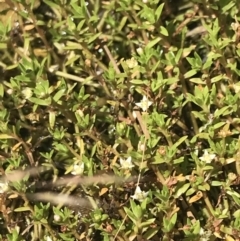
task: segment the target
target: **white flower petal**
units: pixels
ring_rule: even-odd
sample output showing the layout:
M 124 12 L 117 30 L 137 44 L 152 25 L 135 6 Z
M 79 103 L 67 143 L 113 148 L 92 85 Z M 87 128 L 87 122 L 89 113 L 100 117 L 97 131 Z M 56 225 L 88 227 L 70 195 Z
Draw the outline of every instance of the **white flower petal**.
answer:
M 141 191 L 140 187 L 138 186 L 137 185 L 134 195 L 131 196 L 131 198 L 134 198 L 132 199 L 137 200 L 141 202 L 147 197 L 149 192 L 147 192 Z
M 203 156 L 199 158 L 200 160 L 206 163 L 211 163 L 213 159 L 217 156 L 214 154 L 209 154 L 207 150 L 204 150 L 204 152 Z
M 80 165 L 78 164 L 74 164 L 73 169 L 71 173 L 73 175 L 78 175 L 83 174 L 84 170 L 84 164 L 83 161 Z
M 52 241 L 52 240 L 48 235 L 47 237 L 47 241 Z
M 154 103 L 150 101 L 149 101 L 145 95 L 144 95 L 142 100 L 140 101 L 142 102 L 136 103 L 137 106 L 141 108 L 145 113 L 149 107 Z
M 135 58 L 131 57 L 133 58 L 126 60 L 126 65 L 127 63 L 128 68 L 132 69 L 137 66 L 138 66 L 138 63 Z
M 129 156 L 126 160 L 126 162 L 131 163 L 132 158 L 130 157 Z
M 134 167 L 133 163 L 132 162 L 132 158 L 130 157 L 129 156 L 126 160 L 121 158 L 120 159 L 120 164 L 122 169 L 130 169 Z
M 55 214 L 54 217 L 54 221 L 58 222 L 62 219 L 61 218 L 59 215 Z
M 8 183 L 6 182 L 2 183 L 0 183 L 0 194 L 6 192 L 8 189 Z
M 137 106 L 141 108 L 142 108 L 142 102 L 139 102 L 135 104 L 137 105 Z

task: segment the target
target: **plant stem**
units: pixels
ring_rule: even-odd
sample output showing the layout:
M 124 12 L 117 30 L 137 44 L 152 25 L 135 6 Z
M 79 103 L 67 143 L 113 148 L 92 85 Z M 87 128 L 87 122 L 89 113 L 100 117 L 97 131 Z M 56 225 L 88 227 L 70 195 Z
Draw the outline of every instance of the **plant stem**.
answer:
M 203 198 L 207 207 L 209 213 L 213 218 L 214 216 L 214 210 L 212 205 L 210 201 L 209 200 L 208 196 L 207 196 L 206 192 L 203 192 Z

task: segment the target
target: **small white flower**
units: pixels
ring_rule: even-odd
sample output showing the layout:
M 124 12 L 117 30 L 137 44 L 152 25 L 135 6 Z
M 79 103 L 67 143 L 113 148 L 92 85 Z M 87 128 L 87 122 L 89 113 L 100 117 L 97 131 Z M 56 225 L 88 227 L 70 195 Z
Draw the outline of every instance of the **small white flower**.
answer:
M 139 55 L 141 55 L 143 53 L 143 49 L 140 47 L 138 48 L 136 49 L 138 50 L 136 50 Z
M 13 89 L 9 89 L 5 92 L 7 92 L 7 94 L 12 95 L 13 93 Z
M 147 111 L 147 110 L 149 107 L 150 106 L 154 103 L 150 101 L 149 101 L 145 95 L 144 95 L 142 100 L 140 101 L 142 102 L 136 103 L 137 106 L 141 108 L 144 112 Z
M 238 84 L 233 84 L 233 87 L 235 91 L 235 93 L 239 93 L 240 91 L 240 85 Z
M 200 228 L 199 234 L 200 236 L 204 235 L 205 232 L 203 228 Z
M 54 221 L 58 222 L 62 219 L 61 218 L 59 215 L 55 214 L 54 217 Z
M 133 58 L 126 60 L 126 63 L 129 69 L 133 69 L 134 67 L 138 66 L 138 62 L 134 59 L 136 58 L 131 57 Z
M 50 73 L 52 73 L 58 70 L 59 69 L 59 65 L 53 65 L 51 66 L 50 66 L 48 70 L 49 70 Z
M 84 170 L 84 164 L 83 161 L 80 165 L 78 164 L 74 164 L 73 169 L 71 173 L 73 175 L 78 175 L 83 174 Z
M 131 198 L 134 198 L 132 199 L 137 200 L 141 202 L 146 198 L 149 192 L 141 191 L 140 187 L 138 186 L 137 185 L 134 195 L 131 196 Z
M 48 235 L 46 239 L 48 241 L 52 241 L 52 240 Z
M 138 147 L 138 151 L 144 152 L 145 150 L 145 146 L 146 148 L 145 144 L 140 141 L 139 140 Z
M 130 157 L 126 158 L 128 159 L 124 159 L 120 158 L 120 164 L 122 169 L 130 169 L 134 167 L 133 163 L 132 162 L 132 158 Z
M 31 88 L 27 87 L 23 89 L 22 92 L 22 93 L 25 98 L 26 99 L 27 99 L 31 98 L 33 94 Z
M 212 161 L 216 156 L 215 154 L 209 154 L 207 150 L 204 150 L 204 152 L 203 156 L 199 158 L 200 160 L 206 163 L 211 163 Z
M 8 189 L 8 183 L 6 182 L 2 183 L 0 183 L 0 194 L 6 192 Z
M 202 228 L 201 227 L 199 233 L 200 237 L 199 241 L 209 241 L 212 234 L 212 232 L 208 230 L 205 230 Z

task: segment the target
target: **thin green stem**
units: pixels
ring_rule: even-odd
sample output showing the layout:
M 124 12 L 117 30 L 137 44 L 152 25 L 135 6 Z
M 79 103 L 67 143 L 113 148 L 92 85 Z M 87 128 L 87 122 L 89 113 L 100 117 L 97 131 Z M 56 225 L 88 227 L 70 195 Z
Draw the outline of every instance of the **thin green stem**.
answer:
M 84 136 L 84 135 L 87 136 L 96 142 L 100 141 L 100 139 L 98 138 L 93 134 L 87 131 L 82 133 L 80 134 Z M 115 149 L 110 146 L 109 146 L 103 142 L 101 140 L 101 144 L 106 148 L 109 148 L 112 153 L 119 157 L 120 157 L 120 155 Z
M 153 169 L 158 179 L 162 185 L 165 185 L 166 180 L 165 179 L 158 167 L 156 165 L 152 165 L 152 169 Z
M 203 192 L 203 198 L 208 210 L 208 211 L 210 215 L 210 216 L 214 217 L 214 210 L 212 205 L 206 193 L 207 192 Z
M 193 114 L 192 113 L 192 106 L 190 102 L 188 102 L 187 105 L 190 113 L 190 117 L 192 124 L 195 134 L 198 134 L 199 132 L 199 130 L 197 122 Z M 185 97 L 187 96 L 188 91 L 186 85 L 184 76 L 181 74 L 180 73 L 180 78 L 182 89 L 182 91 Z M 179 66 L 179 67 L 181 71 L 181 73 L 185 73 L 186 72 L 184 66 L 183 68 L 182 62 Z
M 78 159 L 81 160 L 81 155 L 78 154 L 66 141 L 62 140 L 62 144 L 66 146 L 71 153 Z
M 11 134 L 12 137 L 14 137 L 12 138 L 16 140 L 23 145 L 25 152 L 32 167 L 33 166 L 35 165 L 35 162 L 31 151 L 27 144 L 20 138 L 16 135 L 15 134 Z
M 97 88 L 98 86 L 99 88 L 99 84 L 94 83 L 91 81 L 95 78 L 92 76 L 90 76 L 86 78 L 82 78 L 78 76 L 70 74 L 60 71 L 53 71 L 53 73 L 57 76 L 63 77 L 69 79 L 74 80 L 78 82 L 82 83 L 86 85 L 92 86 Z
M 165 129 L 159 128 L 159 131 L 163 134 L 167 141 L 169 146 L 171 147 L 173 144 L 172 140 L 171 135 L 169 132 L 164 130 Z

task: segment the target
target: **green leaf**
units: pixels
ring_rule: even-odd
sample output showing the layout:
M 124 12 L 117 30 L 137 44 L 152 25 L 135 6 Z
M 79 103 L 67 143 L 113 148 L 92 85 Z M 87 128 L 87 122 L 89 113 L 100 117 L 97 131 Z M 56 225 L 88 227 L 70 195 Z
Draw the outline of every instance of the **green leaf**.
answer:
M 150 9 L 147 5 L 144 5 L 142 10 L 140 11 L 140 15 L 142 19 L 147 20 L 149 22 L 151 23 L 149 24 L 154 24 L 155 22 L 155 18 L 154 11 L 151 7 Z
M 211 83 L 215 83 L 225 78 L 225 75 L 221 74 L 212 78 L 211 79 Z
M 149 227 L 150 224 L 151 226 L 152 222 L 153 224 L 156 219 L 155 218 L 151 218 L 151 219 L 146 220 L 148 221 L 142 222 L 139 226 L 139 228 Z
M 126 16 L 124 16 L 121 21 L 118 27 L 118 32 L 121 32 L 124 27 L 125 26 L 127 21 L 128 21 L 128 17 Z
M 11 135 L 7 134 L 0 134 L 0 139 L 13 139 L 15 138 Z
M 192 188 L 188 189 L 188 190 L 185 195 L 188 196 L 189 196 L 195 193 L 197 191 L 193 188 Z
M 61 99 L 62 95 L 63 97 L 65 92 L 66 94 L 66 89 L 61 89 L 54 95 L 53 99 L 56 103 L 57 102 Z
M 206 69 L 210 68 L 213 63 L 212 59 L 207 59 L 207 60 L 203 65 L 202 70 L 206 70 Z
M 220 181 L 212 181 L 211 184 L 213 186 L 222 186 L 224 184 Z
M 4 88 L 3 84 L 0 83 L 0 97 L 4 97 Z
M 174 196 L 176 198 L 178 198 L 187 191 L 191 184 L 189 183 L 187 183 L 185 184 L 179 188 Z
M 163 220 L 164 225 L 163 230 L 165 232 L 170 232 L 173 228 L 176 223 L 177 219 L 177 213 L 174 213 L 172 217 L 171 217 L 169 221 L 169 218 L 164 217 Z
M 97 39 L 100 38 L 98 37 L 102 35 L 101 31 L 100 33 L 98 33 L 89 38 L 88 43 L 89 44 L 93 42 Z
M 137 221 L 137 219 L 133 213 L 126 207 L 124 207 L 124 210 L 128 216 L 132 221 L 134 223 L 138 222 Z
M 163 3 L 159 5 L 155 12 L 155 20 L 158 21 L 162 13 L 163 8 L 165 3 Z
M 146 46 L 146 48 L 150 49 L 151 48 L 155 46 L 161 39 L 162 38 L 158 37 L 148 43 Z
M 142 80 L 134 79 L 130 81 L 130 83 L 138 85 L 144 85 L 142 84 L 148 85 L 149 83 L 149 81 L 147 80 Z
M 81 5 L 81 8 L 76 2 L 75 4 L 72 0 L 70 4 L 72 8 L 72 10 L 74 14 L 75 15 L 79 18 L 86 19 L 86 12 L 84 6 L 85 6 L 85 2 L 83 7 L 83 5 Z M 83 0 L 82 0 L 83 2 L 85 1 Z
M 226 124 L 226 122 L 220 122 L 218 123 L 213 126 L 214 130 L 219 128 Z
M 156 234 L 157 234 L 160 228 L 158 227 L 154 228 L 148 228 L 148 230 L 144 233 L 143 237 L 145 240 L 149 240 Z
M 176 223 L 177 219 L 177 212 L 175 213 L 174 214 L 171 218 L 170 221 L 170 225 L 171 223 L 170 228 L 172 229 Z
M 167 36 L 169 35 L 167 29 L 165 27 L 161 26 L 160 25 L 160 30 L 159 30 L 162 35 Z
M 143 213 L 142 210 L 141 206 L 134 204 L 136 203 L 132 200 L 130 200 L 131 209 L 132 209 L 134 215 L 137 219 L 137 220 L 141 219 Z
M 196 65 L 200 67 L 202 66 L 202 60 L 200 56 L 199 56 L 197 52 L 194 52 L 195 62 L 196 60 Z
M 217 118 L 221 116 L 224 116 L 230 113 L 229 109 L 231 109 L 231 106 L 225 106 L 219 110 L 218 108 L 214 113 L 214 117 Z
M 200 78 L 190 78 L 189 81 L 193 83 L 200 84 L 205 84 L 207 83 Z
M 84 19 L 82 20 L 78 23 L 76 30 L 78 31 L 81 31 L 86 21 L 86 19 Z
M 176 165 L 177 163 L 177 165 L 183 162 L 184 161 L 184 157 L 180 157 L 178 158 L 173 160 L 173 164 Z
M 52 1 L 47 0 L 43 0 L 44 4 L 45 3 L 53 9 L 59 9 L 60 6 Z
M 164 158 L 157 153 L 157 155 L 152 159 L 155 161 L 152 161 L 152 164 L 158 164 L 165 163 L 166 162 L 165 158 Z
M 78 55 L 77 55 L 73 57 L 68 59 L 68 60 L 65 64 L 65 66 L 71 65 L 81 57 Z
M 173 77 L 173 78 L 164 79 L 165 84 L 167 85 L 171 85 L 178 82 L 179 80 L 179 78 L 177 78 Z
M 41 106 L 49 106 L 51 103 L 51 97 L 46 98 L 48 99 L 43 100 L 38 98 L 32 97 L 28 99 L 30 100 L 28 101 L 32 101 L 31 102 Z
M 189 78 L 197 74 L 199 72 L 197 70 L 193 69 L 184 74 L 184 78 Z
M 49 223 L 48 222 L 46 218 L 42 218 L 40 221 L 41 223 L 45 224 Z
M 188 138 L 188 136 L 184 136 L 180 138 L 171 148 L 171 149 L 175 149 Z
M 236 5 L 235 1 L 231 1 L 223 7 L 222 8 L 222 13 L 226 13 L 229 12 L 230 9 Z M 225 2 L 227 1 L 223 1 L 223 3 Z
M 239 195 L 234 194 L 236 193 L 232 193 L 228 191 L 227 190 L 227 194 L 231 196 L 233 199 L 236 205 L 237 204 L 239 207 L 240 205 L 240 199 Z
M 53 111 L 49 111 L 49 124 L 51 129 L 53 129 L 55 124 L 56 118 L 56 113 Z
M 183 53 L 183 50 L 184 49 L 180 48 L 177 53 L 175 57 L 176 64 L 177 63 L 179 62 L 181 58 Z
M 27 206 L 23 207 L 21 207 L 14 209 L 14 212 L 18 212 L 31 211 L 31 209 Z
M 202 112 L 192 111 L 192 113 L 194 116 L 194 117 L 198 118 L 202 121 L 204 122 L 208 119 L 206 119 L 206 114 Z
M 7 49 L 7 44 L 6 43 L 2 43 L 1 41 L 0 45 L 0 49 Z M 1 23 L 0 22 L 0 24 L 1 24 Z
M 67 22 L 68 28 L 71 32 L 72 31 L 76 30 L 76 25 L 75 25 L 73 17 L 69 17 L 71 16 L 67 17 Z

